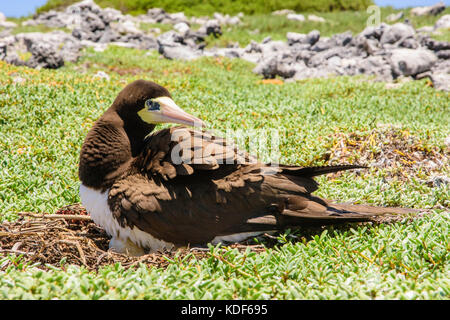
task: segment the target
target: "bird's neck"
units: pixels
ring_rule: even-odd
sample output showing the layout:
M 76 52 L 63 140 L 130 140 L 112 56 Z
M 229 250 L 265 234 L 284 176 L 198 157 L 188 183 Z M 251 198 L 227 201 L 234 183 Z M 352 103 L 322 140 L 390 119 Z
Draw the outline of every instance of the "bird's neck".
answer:
M 142 150 L 145 136 L 151 131 L 138 125 L 127 125 L 115 112 L 106 112 L 94 125 L 88 133 L 81 149 L 79 167 L 79 178 L 83 185 L 95 189 L 104 191 L 111 187 L 114 182 L 121 176 L 130 170 L 130 166 L 133 160 Z

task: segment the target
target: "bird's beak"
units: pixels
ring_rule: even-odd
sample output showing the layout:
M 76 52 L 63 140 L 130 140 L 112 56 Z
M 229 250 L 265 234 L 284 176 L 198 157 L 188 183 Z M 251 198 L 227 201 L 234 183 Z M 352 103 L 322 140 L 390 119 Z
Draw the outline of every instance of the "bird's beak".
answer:
M 198 118 L 194 116 L 189 114 L 179 107 L 171 98 L 167 97 L 160 97 L 152 100 L 158 102 L 160 106 L 160 110 L 154 111 L 149 110 L 145 108 L 138 112 L 138 114 L 145 122 L 157 124 L 158 123 L 174 123 L 187 125 L 197 127 L 204 127 L 205 125 L 203 121 Z

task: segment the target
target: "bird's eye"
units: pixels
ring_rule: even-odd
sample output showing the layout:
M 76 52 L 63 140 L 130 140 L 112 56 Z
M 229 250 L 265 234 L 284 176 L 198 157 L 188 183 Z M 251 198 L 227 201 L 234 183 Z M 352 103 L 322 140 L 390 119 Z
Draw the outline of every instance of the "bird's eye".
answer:
M 149 112 L 150 111 L 159 111 L 160 109 L 160 104 L 157 102 L 153 100 L 149 99 L 150 100 L 146 100 L 145 104 Z

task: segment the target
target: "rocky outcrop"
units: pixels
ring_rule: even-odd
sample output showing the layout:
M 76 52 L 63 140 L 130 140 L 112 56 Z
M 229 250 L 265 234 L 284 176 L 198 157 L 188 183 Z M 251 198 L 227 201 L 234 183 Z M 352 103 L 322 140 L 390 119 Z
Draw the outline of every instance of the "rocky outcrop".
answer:
M 7 37 L 0 39 L 0 58 L 12 64 L 21 65 L 25 65 L 34 68 L 58 68 L 64 65 L 64 61 L 76 61 L 79 57 L 82 46 L 78 40 L 72 36 L 61 31 L 56 31 L 49 33 L 23 33 Z
M 258 53 L 258 58 L 253 57 L 257 62 L 254 72 L 260 74 L 266 78 L 280 77 L 293 80 L 318 77 L 325 77 L 333 75 L 357 75 L 362 74 L 374 76 L 379 80 L 390 81 L 399 77 L 410 77 L 419 79 L 428 76 L 435 84 L 436 88 L 443 90 L 450 90 L 448 78 L 450 71 L 447 66 L 450 56 L 450 43 L 446 42 L 433 40 L 425 36 L 419 36 L 411 26 L 403 23 L 399 23 L 392 25 L 382 24 L 377 27 L 368 27 L 359 34 L 355 36 L 348 32 L 335 35 L 330 38 L 320 38 L 319 32 L 315 31 L 308 34 L 287 33 L 287 42 L 279 42 L 271 41 L 264 43 L 251 43 L 247 50 Z
M 417 79 L 428 77 L 433 81 L 435 87 L 442 90 L 450 90 L 450 42 L 432 40 L 429 36 L 419 33 L 408 23 L 382 24 L 375 27 L 368 27 L 354 36 L 350 31 L 323 38 L 319 31 L 315 30 L 308 33 L 288 32 L 285 41 L 266 38 L 259 43 L 252 40 L 244 49 L 237 44 L 224 48 L 205 48 L 205 38 L 211 35 L 217 37 L 222 35 L 222 26 L 227 25 L 240 24 L 241 14 L 233 17 L 216 13 L 213 18 L 204 17 L 188 18 L 182 13 L 168 13 L 161 9 L 151 9 L 146 14 L 135 17 L 124 15 L 119 11 L 110 8 L 102 9 L 91 0 L 86 0 L 69 6 L 62 12 L 51 11 L 41 14 L 26 24 L 40 23 L 55 27 L 62 27 L 72 30 L 70 34 L 60 31 L 48 33 L 36 33 L 20 34 L 13 36 L 7 33 L 0 37 L 0 59 L 19 65 L 25 65 L 36 68 L 57 68 L 63 65 L 65 61 L 76 61 L 83 47 L 92 46 L 96 50 L 103 50 L 110 44 L 147 50 L 154 49 L 167 59 L 193 60 L 205 56 L 222 56 L 242 59 L 255 63 L 254 72 L 266 78 L 280 77 L 290 80 L 294 80 L 341 75 L 369 75 L 378 80 L 389 81 L 402 77 Z M 157 36 L 140 29 L 140 23 L 170 23 L 174 29 Z M 437 27 L 446 27 L 449 15 L 445 15 L 436 23 Z M 289 16 L 296 13 L 286 11 L 273 13 Z M 193 23 L 201 25 L 196 31 L 192 27 Z
M 449 14 L 442 16 L 436 23 L 435 22 L 434 29 L 450 29 L 450 14 Z
M 411 9 L 410 13 L 413 15 L 418 16 L 433 15 L 435 16 L 439 14 L 443 11 L 444 11 L 446 7 L 444 3 L 442 1 L 432 6 L 420 7 L 418 7 Z

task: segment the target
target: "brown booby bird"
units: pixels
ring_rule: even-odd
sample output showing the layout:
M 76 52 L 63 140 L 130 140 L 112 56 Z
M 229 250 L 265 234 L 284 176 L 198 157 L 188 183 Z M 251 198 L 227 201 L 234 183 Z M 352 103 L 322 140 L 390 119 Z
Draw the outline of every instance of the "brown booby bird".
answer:
M 341 222 L 370 221 L 375 215 L 403 212 L 397 209 L 331 203 L 311 194 L 319 187 L 312 177 L 323 174 L 362 167 L 355 165 L 304 167 L 284 165 L 273 166 L 262 163 L 224 139 L 195 128 L 203 125 L 201 120 L 187 113 L 175 104 L 169 92 L 163 87 L 153 82 L 138 80 L 125 87 L 119 94 L 111 106 L 95 123 L 87 135 L 81 150 L 79 166 L 80 190 L 81 201 L 95 222 L 106 230 L 111 237 L 110 248 L 116 251 L 136 255 L 188 245 L 201 245 L 226 241 L 236 242 L 262 233 L 311 224 L 325 225 Z M 172 127 L 151 133 L 157 123 L 173 123 L 187 125 Z

